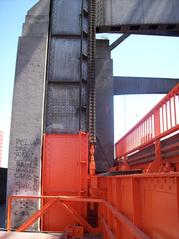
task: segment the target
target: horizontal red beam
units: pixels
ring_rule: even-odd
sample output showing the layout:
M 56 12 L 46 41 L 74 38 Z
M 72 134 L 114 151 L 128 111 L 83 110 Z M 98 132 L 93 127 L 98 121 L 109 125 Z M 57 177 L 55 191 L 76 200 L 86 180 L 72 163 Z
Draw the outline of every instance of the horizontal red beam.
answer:
M 57 199 L 61 201 L 68 201 L 85 202 L 96 202 L 101 203 L 103 200 L 99 198 L 84 197 L 76 196 L 57 196 L 59 195 L 55 196 L 37 196 L 21 195 L 23 196 L 19 195 L 13 195 L 8 198 L 15 199 L 19 199 L 17 198 L 24 199 Z

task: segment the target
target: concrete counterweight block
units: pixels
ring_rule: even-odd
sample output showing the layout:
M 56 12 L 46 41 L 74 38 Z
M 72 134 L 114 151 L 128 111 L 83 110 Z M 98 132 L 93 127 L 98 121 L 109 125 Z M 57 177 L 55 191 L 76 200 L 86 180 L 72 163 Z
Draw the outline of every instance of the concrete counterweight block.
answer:
M 23 28 L 22 37 L 19 38 L 14 89 L 10 138 L 8 172 L 7 195 L 40 195 L 41 189 L 41 153 L 42 145 L 43 123 L 45 88 L 46 65 L 47 57 L 48 30 L 49 22 L 49 0 L 42 0 L 29 10 Z M 16 228 L 22 224 L 39 206 L 39 200 L 34 200 L 19 199 L 13 201 L 13 208 L 11 216 L 12 220 L 12 228 Z M 33 229 L 38 229 L 38 224 L 30 228 Z

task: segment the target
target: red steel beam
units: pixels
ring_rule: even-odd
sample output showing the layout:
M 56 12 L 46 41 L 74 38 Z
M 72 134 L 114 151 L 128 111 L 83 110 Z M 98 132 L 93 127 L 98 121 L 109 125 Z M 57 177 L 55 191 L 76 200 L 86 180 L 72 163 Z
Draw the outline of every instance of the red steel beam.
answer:
M 83 217 L 82 218 L 80 214 L 79 216 L 79 213 L 74 209 L 66 202 L 62 202 L 61 204 L 66 208 L 71 215 L 73 217 L 89 232 L 93 234 L 96 234 L 100 232 L 99 229 L 100 228 L 93 228 Z
M 105 206 L 109 209 L 112 213 L 121 223 L 127 227 L 130 232 L 134 235 L 136 239 L 150 239 L 150 237 L 149 237 L 141 230 L 136 226 L 135 225 L 134 223 L 121 213 L 114 207 L 108 202 L 106 201 L 104 201 Z
M 61 201 L 68 201 L 85 202 L 96 202 L 101 203 L 103 200 L 99 198 L 86 197 L 76 196 L 63 196 L 65 195 L 61 196 L 58 195 L 54 196 L 37 196 L 21 195 L 23 196 L 19 195 L 12 195 L 14 196 L 10 196 L 9 198 L 14 199 L 19 199 L 17 198 L 24 199 L 50 199 L 54 198 L 52 199 L 57 199 Z
M 109 238 L 112 239 L 116 239 L 114 235 L 110 229 L 108 225 L 103 218 L 100 218 L 104 228 L 107 233 Z
M 102 203 L 103 201 L 102 199 L 86 197 L 72 196 L 29 196 L 21 195 L 23 196 L 15 195 L 14 196 L 10 196 L 8 199 L 7 218 L 7 231 L 10 231 L 11 229 L 11 218 L 12 204 L 12 200 L 15 199 L 49 199 L 50 201 L 45 204 L 42 208 L 35 213 L 22 225 L 15 231 L 20 232 L 27 230 L 26 229 L 28 228 L 50 208 L 56 201 L 60 201 L 62 202 L 66 201 L 81 202 L 93 202 Z
M 33 223 L 45 213 L 47 212 L 47 211 L 58 199 L 53 198 L 51 199 L 39 210 L 35 213 L 26 221 L 17 229 L 15 230 L 18 232 L 22 232 L 29 228 Z

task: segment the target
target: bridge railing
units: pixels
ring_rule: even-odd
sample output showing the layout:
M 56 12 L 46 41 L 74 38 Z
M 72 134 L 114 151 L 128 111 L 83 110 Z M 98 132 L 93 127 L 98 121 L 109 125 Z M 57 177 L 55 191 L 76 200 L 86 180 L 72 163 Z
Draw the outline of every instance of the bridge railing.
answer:
M 130 154 L 154 142 L 158 139 L 160 139 L 178 130 L 179 130 L 179 83 L 144 117 L 127 133 L 116 143 L 116 158 L 126 158 Z M 144 105 L 145 108 L 145 102 Z
M 47 213 L 52 206 L 57 203 L 61 203 L 68 212 L 79 224 L 83 226 L 85 230 L 93 234 L 97 234 L 101 231 L 99 227 L 93 227 L 88 223 L 86 219 L 81 216 L 78 211 L 73 208 L 69 203 L 70 202 L 80 202 L 89 203 L 87 202 L 94 203 L 102 203 L 103 201 L 102 199 L 98 198 L 87 197 L 73 196 L 55 195 L 57 196 L 41 196 L 19 195 L 12 195 L 8 197 L 7 214 L 7 226 L 6 228 L 9 233 L 13 229 L 15 229 L 17 233 L 18 232 L 23 232 L 27 230 L 36 222 L 43 217 L 44 214 Z M 33 199 L 41 200 L 41 205 L 40 209 L 36 210 L 36 212 L 33 212 L 32 215 L 25 219 L 21 226 L 17 228 L 12 228 L 12 217 L 13 201 L 22 200 L 35 200 Z M 47 200 L 44 204 L 43 200 Z

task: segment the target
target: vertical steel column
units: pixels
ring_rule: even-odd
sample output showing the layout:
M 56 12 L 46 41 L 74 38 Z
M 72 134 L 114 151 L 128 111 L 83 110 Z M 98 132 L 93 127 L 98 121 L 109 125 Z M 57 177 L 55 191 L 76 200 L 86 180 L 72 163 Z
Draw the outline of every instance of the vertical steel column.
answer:
M 85 132 L 87 131 L 87 120 L 88 116 L 87 105 L 87 101 L 88 61 L 88 16 L 88 0 L 51 0 L 51 12 L 50 35 L 48 71 L 47 101 L 46 124 L 44 142 L 43 167 L 43 195 L 51 195 L 55 193 L 65 195 L 87 195 L 87 188 L 88 184 L 87 180 L 88 172 L 88 136 Z M 58 205 L 44 216 L 42 226 L 43 230 L 52 231 L 63 231 L 65 227 L 77 224 L 77 222 L 68 212 L 63 205 Z M 79 215 L 86 218 L 86 204 L 78 203 L 71 203 L 70 205 L 74 210 L 78 211 Z
M 52 0 L 51 15 L 51 23 L 50 32 L 51 36 L 49 52 L 48 79 L 46 125 L 46 133 L 60 133 L 76 134 L 80 131 L 87 131 L 87 79 L 88 57 L 88 0 L 64 0 L 60 1 L 56 0 Z

